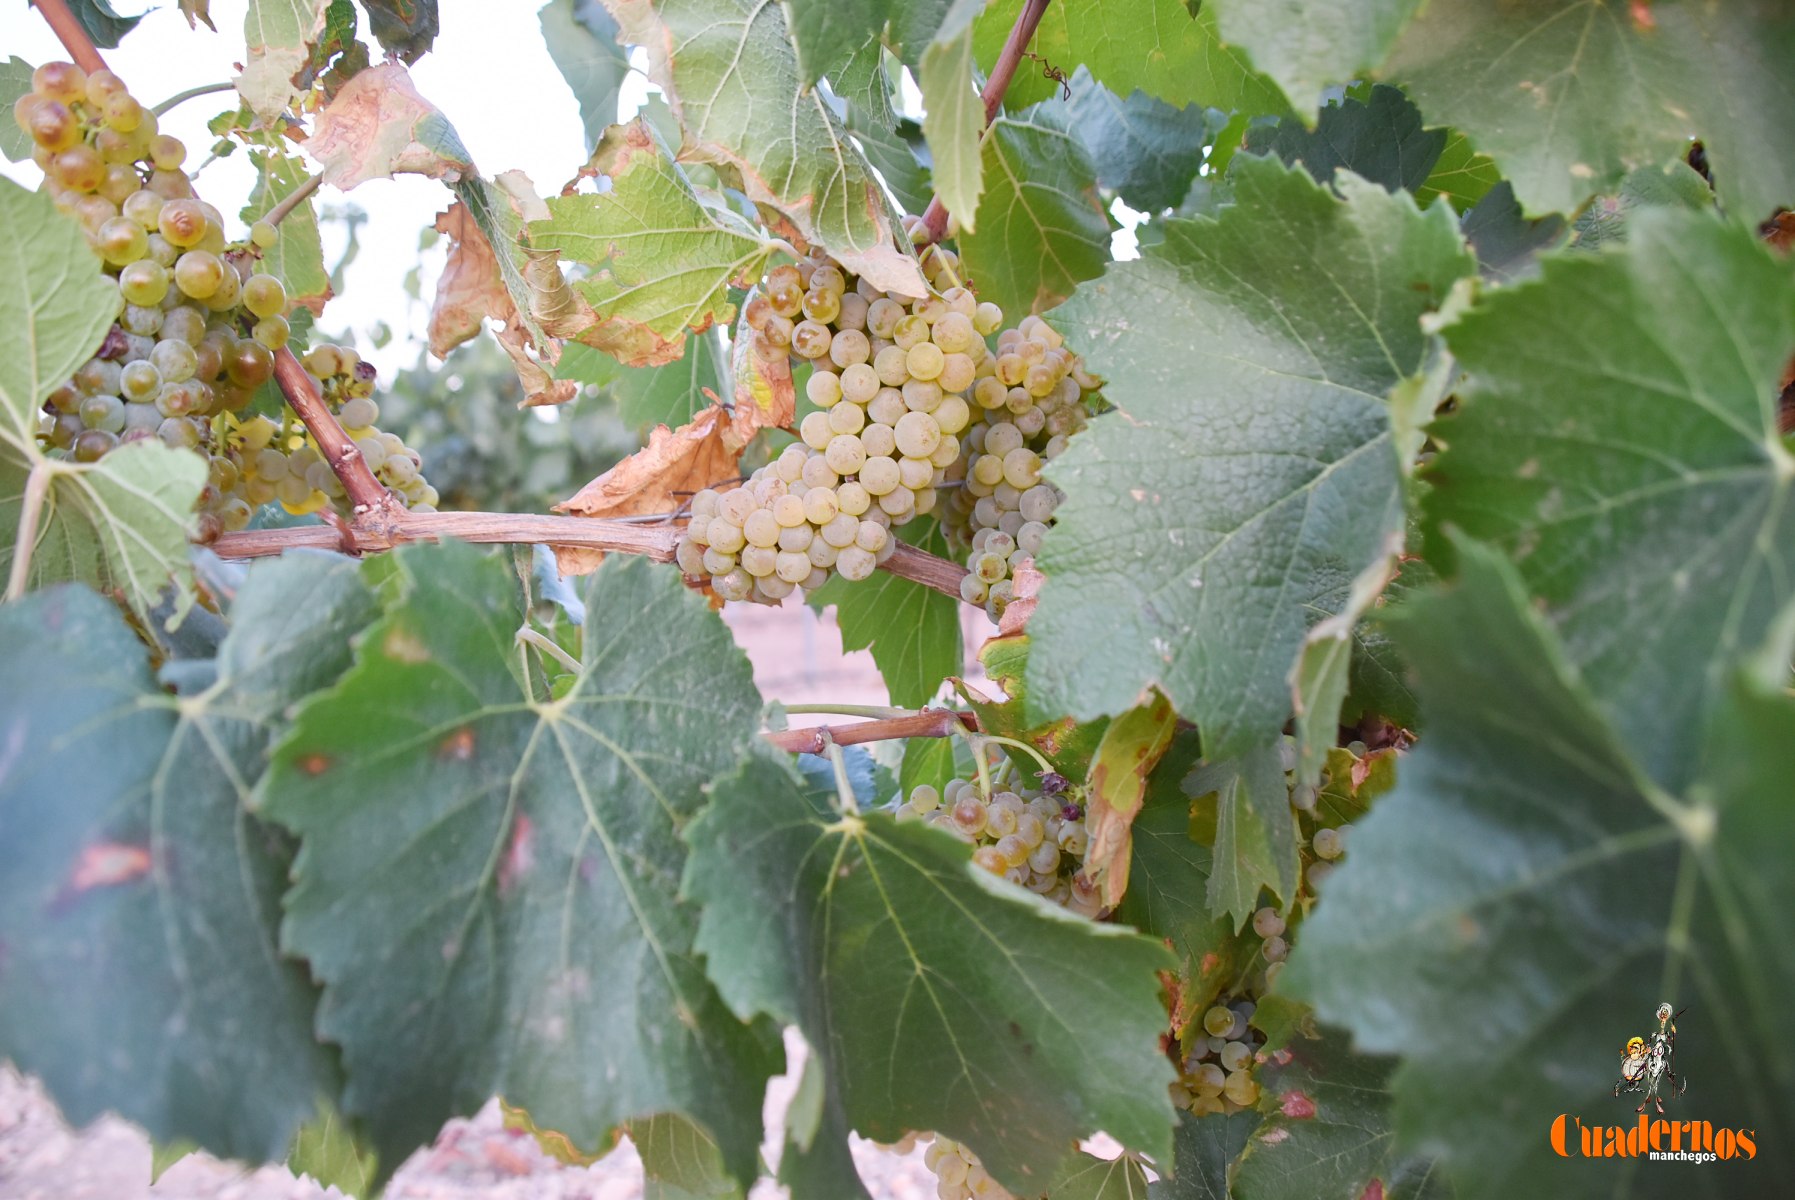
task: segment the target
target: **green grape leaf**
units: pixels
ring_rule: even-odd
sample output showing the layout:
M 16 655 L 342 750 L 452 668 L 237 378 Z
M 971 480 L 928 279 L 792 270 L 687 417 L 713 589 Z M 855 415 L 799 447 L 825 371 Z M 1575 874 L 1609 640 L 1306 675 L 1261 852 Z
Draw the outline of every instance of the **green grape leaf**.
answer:
M 780 5 L 750 0 L 604 0 L 629 42 L 647 48 L 650 79 L 663 89 L 685 135 L 678 157 L 732 168 L 750 200 L 781 212 L 801 239 L 820 243 L 849 269 L 883 290 L 921 297 L 926 287 L 914 258 L 897 249 L 876 178 L 818 90 L 805 88 Z
M 574 285 L 597 313 L 597 323 L 579 334 L 581 340 L 632 366 L 661 365 L 682 356 L 687 330 L 700 333 L 734 318 L 730 286 L 746 286 L 760 275 L 774 247 L 751 224 L 729 209 L 703 204 L 646 121 L 638 118 L 607 130 L 586 169 L 611 178 L 609 191 L 552 197 L 547 202 L 549 219 L 529 221 L 529 238 L 534 249 L 560 251 L 564 259 L 590 266 L 592 273 Z
M 731 1177 L 718 1145 L 701 1126 L 677 1114 L 660 1114 L 628 1123 L 628 1132 L 640 1155 L 644 1174 L 643 1200 L 739 1200 L 744 1189 Z
M 837 816 L 822 796 L 807 795 L 784 763 L 759 758 L 716 788 L 712 803 L 686 831 L 693 852 L 685 878 L 686 891 L 704 905 L 697 942 L 713 979 L 738 1015 L 765 1013 L 798 1026 L 828 1072 L 830 1100 L 846 1125 L 875 1140 L 895 1141 L 908 1129 L 933 1129 L 969 1144 L 996 1180 L 1019 1194 L 1039 1192 L 1076 1138 L 1100 1127 L 1126 1146 L 1163 1158 L 1171 1151 L 1170 1065 L 1157 1046 L 1164 1018 L 1156 972 L 1171 965 L 1163 948 L 1129 931 L 1080 919 L 971 865 L 969 847 L 941 831 L 874 812 Z
M 1775 0 L 1741 0 L 1725 4 L 1612 5 L 1594 0 L 1540 0 L 1519 4 L 1490 4 L 1481 0 L 1444 0 L 1426 5 L 1399 37 L 1380 74 L 1404 83 L 1429 118 L 1460 127 L 1497 161 L 1528 212 L 1567 211 L 1618 182 L 1628 171 L 1681 155 L 1692 135 L 1704 141 L 1721 199 L 1743 218 L 1758 221 L 1795 196 L 1795 87 L 1786 68 L 1795 53 L 1795 13 Z
M 1386 540 L 1384 553 L 1373 560 L 1352 582 L 1343 604 L 1309 630 L 1291 677 L 1299 783 L 1314 785 L 1338 736 L 1339 716 L 1350 684 L 1352 660 L 1359 645 L 1355 633 L 1396 574 L 1404 539 L 1400 531 L 1391 531 Z
M 538 11 L 545 46 L 577 100 L 588 145 L 596 146 L 606 130 L 618 121 L 620 90 L 631 69 L 626 48 L 618 40 L 618 25 L 597 0 L 551 0 Z
M 172 580 L 177 592 L 177 620 L 192 603 L 192 578 L 186 529 L 205 477 L 204 459 L 150 442 L 119 447 L 92 465 L 48 458 L 36 439 L 40 402 L 99 348 L 117 310 L 117 291 L 74 222 L 56 211 L 48 196 L 29 192 L 10 180 L 0 180 L 0 274 L 10 282 L 0 299 L 0 574 L 8 577 L 8 594 L 63 581 L 80 581 L 120 592 L 134 611 L 147 618 Z
M 1138 1161 L 1125 1155 L 1108 1160 L 1081 1152 L 1069 1158 L 1046 1191 L 1046 1200 L 1147 1200 L 1148 1182 L 1145 1171 Z
M 1468 373 L 1456 413 L 1435 423 L 1434 434 L 1447 447 L 1427 473 L 1435 486 L 1426 499 L 1430 561 L 1451 561 L 1441 528 L 1452 527 L 1499 546 L 1513 558 L 1591 692 L 1652 779 L 1675 790 L 1690 778 L 1702 716 L 1725 687 L 1736 656 L 1795 594 L 1795 516 L 1789 504 L 1795 457 L 1777 431 L 1777 393 L 1795 338 L 1795 269 L 1744 229 L 1684 210 L 1641 209 L 1622 253 L 1550 257 L 1538 282 L 1491 292 L 1446 332 L 1453 354 Z
M 1238 931 L 1258 908 L 1261 888 L 1269 888 L 1286 908 L 1295 901 L 1300 875 L 1299 833 L 1277 745 L 1250 748 L 1236 758 L 1210 762 L 1193 771 L 1182 787 L 1201 806 L 1209 795 L 1215 795 L 1216 833 L 1206 895 L 1209 911 L 1217 917 L 1229 916 Z
M 1258 1126 L 1260 1118 L 1254 1110 L 1249 1109 L 1227 1114 L 1213 1114 L 1200 1117 L 1181 1112 L 1175 1134 L 1174 1172 L 1170 1178 L 1162 1178 L 1149 1185 L 1148 1200 L 1238 1200 L 1229 1189 L 1229 1169 Z M 1371 1200 L 1364 1196 L 1350 1200 Z
M 1215 132 L 1201 107 L 1176 108 L 1138 89 L 1124 99 L 1096 81 L 1082 65 L 1071 78 L 1070 123 L 1093 163 L 1101 185 L 1118 193 L 1131 207 L 1152 213 L 1175 205 L 1186 195 L 1204 160 L 1205 144 Z
M 33 65 L 16 56 L 12 56 L 0 65 L 0 111 L 10 115 L 16 102 L 24 95 L 32 90 Z M 32 138 L 18 126 L 17 121 L 0 121 L 0 153 L 12 161 L 21 162 L 32 158 L 34 146 Z
M 114 10 L 109 0 L 69 0 L 68 6 L 85 32 L 101 50 L 117 48 L 124 36 L 133 30 L 145 14 L 123 17 Z
M 1246 150 L 1273 154 L 1287 163 L 1300 163 L 1320 184 L 1332 185 L 1337 170 L 1347 170 L 1389 189 L 1416 192 L 1428 182 L 1450 138 L 1446 130 L 1424 128 L 1420 110 L 1397 88 L 1379 84 L 1363 99 L 1350 94 L 1322 109 L 1312 130 L 1294 116 L 1249 129 Z
M 376 1155 L 332 1106 L 321 1102 L 315 1115 L 298 1130 L 286 1157 L 286 1166 L 295 1176 L 308 1176 L 323 1187 L 334 1188 L 354 1200 L 374 1200 L 379 1191 L 378 1182 L 382 1177 Z
M 1380 1196 L 1387 1200 L 1445 1200 L 1451 1193 L 1441 1173 L 1429 1159 L 1402 1152 L 1395 1143 L 1389 1086 L 1394 1060 L 1352 1053 L 1343 1034 L 1329 1029 L 1319 1040 L 1297 1039 L 1254 1070 L 1261 1090 L 1260 1110 L 1267 1114 L 1229 1170 L 1233 1195 L 1240 1200 L 1305 1200 L 1325 1196 L 1349 1197 Z
M 262 266 L 284 284 L 290 304 L 306 307 L 319 315 L 332 293 L 330 276 L 324 265 L 321 236 L 313 203 L 308 197 L 282 219 L 275 244 L 262 252 Z M 258 171 L 256 184 L 240 216 L 247 223 L 252 223 L 268 213 L 312 176 L 302 158 L 273 151 L 250 155 Z
M 1229 168 L 1239 202 L 1212 219 L 1166 220 L 1165 241 L 1082 288 L 1053 320 L 1106 382 L 1105 395 L 1120 411 L 1097 419 L 1050 468 L 1049 477 L 1068 495 L 1039 557 L 1048 581 L 1029 626 L 1040 652 L 1029 659 L 1030 710 L 1087 717 L 1124 710 L 1149 685 L 1158 685 L 1204 731 L 1212 758 L 1228 758 L 1277 734 L 1291 709 L 1289 675 L 1322 597 L 1340 595 L 1402 526 L 1402 493 L 1386 395 L 1421 366 L 1430 345 L 1419 318 L 1444 302 L 1455 280 L 1473 268 L 1447 205 L 1421 212 L 1409 196 L 1341 175 L 1341 198 L 1273 158 L 1245 157 Z
M 388 54 L 412 65 L 430 49 L 439 30 L 438 0 L 361 0 L 368 14 L 370 31 Z
M 1417 201 L 1424 207 L 1432 203 L 1435 197 L 1445 195 L 1455 209 L 1463 213 L 1468 212 L 1501 181 L 1500 171 L 1493 160 L 1476 149 L 1465 134 L 1455 129 L 1448 129 L 1446 142 L 1428 177 L 1416 191 Z
M 957 739 L 946 737 L 933 738 L 911 738 L 906 740 L 899 770 L 899 789 L 906 798 L 915 787 L 926 784 L 940 790 L 957 775 L 956 745 Z
M 765 1029 L 741 1024 L 720 1004 L 691 948 L 697 915 L 675 896 L 684 853 L 676 832 L 701 805 L 704 785 L 729 768 L 758 729 L 759 696 L 726 628 L 670 567 L 612 555 L 587 581 L 584 647 L 584 664 L 570 691 L 552 702 L 524 675 L 514 636 L 525 620 L 519 591 L 504 562 L 462 545 L 400 548 L 383 618 L 363 638 L 355 666 L 337 689 L 302 708 L 266 779 L 260 809 L 302 837 L 283 937 L 326 987 L 318 1033 L 341 1046 L 348 1077 L 342 1110 L 365 1121 L 383 1161 L 394 1162 L 435 1135 L 445 1118 L 501 1094 L 580 1146 L 596 1145 L 626 1119 L 683 1111 L 706 1126 L 738 1179 L 754 1176 L 762 1090 L 778 1056 Z M 389 918 L 370 927 L 370 910 Z
M 637 431 L 663 424 L 674 430 L 685 424 L 711 402 L 704 389 L 720 396 L 734 386 L 727 381 L 720 329 L 713 329 L 693 338 L 679 361 L 658 367 L 627 368 L 605 353 L 575 342 L 566 346 L 557 365 L 557 377 L 607 387 L 617 406 L 618 419 Z
M 1109 258 L 1109 224 L 1096 188 L 1096 172 L 1062 110 L 1052 105 L 1040 105 L 1019 113 L 999 115 L 987 130 L 982 149 L 985 188 L 977 209 L 976 232 L 969 228 L 957 238 L 965 273 L 975 281 L 980 298 L 999 304 L 1011 321 L 1053 307 L 1072 294 L 1077 285 L 1100 274 Z
M 907 119 L 895 119 L 891 127 L 875 124 L 861 114 L 857 107 L 849 106 L 846 125 L 861 145 L 869 161 L 878 172 L 901 212 L 920 214 L 926 209 L 933 195 L 931 170 L 918 156 L 918 148 L 924 144 L 920 125 Z
M 1193 12 L 1184 0 L 1057 0 L 1047 8 L 1028 49 L 1069 76 L 1081 62 L 1095 79 L 1122 97 L 1139 90 L 1177 107 L 1194 104 L 1226 111 L 1276 115 L 1289 111 L 1275 84 L 1257 73 L 1240 50 L 1223 42 L 1207 4 Z M 975 51 L 982 70 L 990 72 L 1015 21 L 1016 5 L 992 4 L 975 25 Z M 1061 96 L 1061 84 L 1046 76 L 1042 67 L 1023 61 L 1005 97 L 1007 107 L 1018 108 Z
M 271 123 L 292 104 L 299 94 L 295 79 L 310 61 L 312 47 L 325 30 L 329 0 L 249 0 L 244 23 L 246 50 L 242 73 L 234 80 L 239 94 L 260 119 Z
M 283 1159 L 295 1132 L 338 1087 L 334 1053 L 312 1035 L 316 994 L 303 965 L 281 959 L 276 945 L 281 896 L 290 863 L 289 845 L 243 807 L 292 704 L 334 681 L 349 663 L 349 640 L 372 616 L 373 601 L 349 560 L 299 550 L 251 571 L 234 604 L 235 622 L 216 659 L 217 680 L 203 692 L 170 696 L 151 672 L 145 648 L 112 603 L 82 587 L 62 586 L 0 608 L 0 816 L 0 939 L 6 946 L 7 971 L 0 973 L 0 1052 L 43 1077 L 69 1120 L 82 1125 L 108 1110 L 124 1115 L 165 1146 L 187 1140 L 222 1156 L 258 1161 Z
M 887 23 L 892 0 L 788 0 L 785 4 L 791 39 L 795 46 L 802 82 L 807 88 L 824 75 L 832 75 L 870 43 L 875 45 Z
M 1234 923 L 1210 913 L 1205 901 L 1212 860 L 1211 848 L 1192 837 L 1192 801 L 1180 785 L 1199 755 L 1196 734 L 1181 735 L 1150 778 L 1145 800 L 1133 826 L 1133 851 L 1129 888 L 1115 914 L 1118 920 L 1166 941 L 1177 958 L 1179 984 L 1173 1023 L 1180 1029 L 1195 1022 L 1219 994 L 1238 977 L 1249 952 L 1236 937 Z
M 1030 642 L 1024 633 L 987 639 L 978 656 L 992 682 L 1002 691 L 1005 701 L 996 704 L 959 680 L 956 687 L 978 719 L 981 731 L 1023 741 L 1033 746 L 1053 764 L 1056 771 L 1070 780 L 1083 779 L 1108 723 L 1107 719 L 1080 723 L 1067 716 L 1031 720 L 1026 674 Z M 1011 757 L 1031 780 L 1040 768 L 1030 758 Z
M 1785 687 L 1795 623 L 1785 609 L 1775 643 L 1724 689 L 1708 689 L 1689 783 L 1673 790 L 1657 784 L 1602 711 L 1511 565 L 1482 543 L 1459 542 L 1459 576 L 1449 588 L 1409 602 L 1392 623 L 1419 680 L 1428 733 L 1404 760 L 1396 787 L 1359 823 L 1279 983 L 1279 990 L 1314 1003 L 1321 1019 L 1348 1027 L 1360 1050 L 1404 1056 L 1393 1082 L 1399 1139 L 1437 1149 L 1465 1197 L 1613 1192 L 1620 1163 L 1581 1157 L 1573 1124 L 1568 1157 L 1559 1157 L 1548 1142 L 1555 1119 L 1633 1128 L 1636 1098 L 1614 1095 L 1624 1040 L 1651 1031 L 1659 1002 L 1692 1009 L 1676 1044 L 1675 1071 L 1692 1080 L 1687 1098 L 1672 1101 L 1672 1116 L 1759 1131 L 1756 1159 L 1711 1165 L 1741 1195 L 1773 1191 L 1790 1171 L 1794 1063 L 1776 999 L 1795 987 L 1795 954 L 1785 933 L 1795 885 L 1786 863 L 1788 781 L 1795 769 L 1795 705 Z M 1686 1196 L 1687 1173 L 1641 1169 L 1626 1183 L 1631 1197 Z M 1682 679 L 1652 684 L 1660 701 L 1676 695 Z
M 190 1155 L 199 1151 L 197 1144 L 187 1140 L 179 1140 L 168 1144 L 152 1141 L 150 1145 L 151 1154 L 150 1179 L 152 1185 L 159 1181 L 162 1175 L 168 1170 Z
M 1300 0 L 1205 0 L 1204 9 L 1213 9 L 1221 36 L 1247 54 L 1255 66 L 1276 82 L 1298 114 L 1314 114 L 1326 85 L 1349 83 L 1380 63 L 1406 23 L 1422 5 L 1422 0 L 1349 0 L 1321 5 Z
M 1646 167 L 1630 172 L 1613 194 L 1595 197 L 1577 213 L 1571 225 L 1571 242 L 1579 249 L 1591 250 L 1626 239 L 1630 220 L 1637 209 L 1654 207 L 1669 207 L 1700 211 L 1714 208 L 1714 194 L 1706 179 L 1681 159 L 1660 167 Z
M 965 234 L 975 230 L 979 198 L 985 187 L 982 171 L 981 136 L 985 129 L 984 106 L 973 81 L 973 29 L 967 22 L 956 32 L 945 31 L 922 52 L 915 77 L 926 108 L 922 126 L 931 154 L 931 170 L 936 192 L 948 212 L 957 216 Z
M 893 705 L 916 708 L 932 701 L 943 682 L 963 666 L 959 602 L 934 590 L 885 572 L 878 572 L 870 579 L 854 583 L 836 575 L 808 596 L 808 602 L 819 611 L 834 605 L 845 651 L 870 648 Z M 937 521 L 916 520 L 896 531 L 899 539 L 940 557 L 951 553 Z
M 1501 180 L 1461 220 L 1461 231 L 1477 256 L 1480 274 L 1499 283 L 1515 283 L 1537 274 L 1539 257 L 1565 243 L 1568 227 L 1562 215 L 1554 213 L 1535 218 L 1526 218 L 1509 182 Z

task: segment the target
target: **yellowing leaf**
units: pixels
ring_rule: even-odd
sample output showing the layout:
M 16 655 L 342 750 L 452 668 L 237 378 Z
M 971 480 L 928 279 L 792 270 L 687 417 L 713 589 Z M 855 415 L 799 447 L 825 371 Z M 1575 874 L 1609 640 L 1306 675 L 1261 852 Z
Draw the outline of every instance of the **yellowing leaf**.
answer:
M 259 117 L 270 122 L 290 106 L 297 94 L 293 80 L 308 62 L 310 48 L 324 30 L 329 0 L 251 0 L 245 16 L 246 55 L 242 73 L 234 81 L 239 93 Z
M 1087 779 L 1087 828 L 1091 839 L 1083 870 L 1100 887 L 1104 905 L 1118 905 L 1127 887 L 1132 849 L 1132 824 L 1141 809 L 1148 776 L 1170 747 L 1177 725 L 1176 714 L 1162 693 L 1153 691 L 1147 701 L 1109 723 L 1093 757 Z
M 472 172 L 471 158 L 451 124 L 435 106 L 417 91 L 406 68 L 393 61 L 362 71 L 349 80 L 316 118 L 314 130 L 306 144 L 308 152 L 324 166 L 324 182 L 345 191 L 367 180 L 407 173 L 455 181 Z

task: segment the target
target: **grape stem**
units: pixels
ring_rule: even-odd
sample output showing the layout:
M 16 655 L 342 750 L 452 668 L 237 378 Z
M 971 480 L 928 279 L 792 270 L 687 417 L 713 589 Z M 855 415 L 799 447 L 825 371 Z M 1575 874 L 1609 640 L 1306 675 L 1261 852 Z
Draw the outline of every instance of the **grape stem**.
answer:
M 902 716 L 841 726 L 827 726 L 765 732 L 762 736 L 776 748 L 796 753 L 824 754 L 830 746 L 842 746 L 917 737 L 944 737 L 968 734 L 977 728 L 976 719 L 970 714 L 941 709 L 923 711 Z
M 1019 740 L 992 734 L 983 734 L 979 736 L 979 741 L 1002 744 L 1023 751 L 1035 760 L 1041 767 L 1043 773 L 1053 773 L 1056 769 L 1037 749 Z
M 236 85 L 232 80 L 193 87 L 175 94 L 152 107 L 150 111 L 159 117 L 185 101 L 205 95 L 233 91 Z
M 310 177 L 260 219 L 276 226 L 297 207 L 315 192 L 324 181 L 321 173 Z
M 1046 10 L 1048 0 L 1026 0 L 994 64 L 981 95 L 985 112 L 985 125 L 989 125 L 1001 106 L 1002 100 Z M 936 193 L 922 216 L 930 241 L 938 242 L 945 236 L 950 216 L 940 196 Z
M 550 638 L 530 626 L 526 625 L 519 628 L 516 634 L 516 641 L 535 647 L 539 651 L 558 662 L 569 670 L 578 673 L 581 669 L 581 663 L 562 647 Z
M 43 506 L 55 469 L 49 461 L 39 461 L 33 465 L 27 477 L 21 501 L 18 529 L 4 600 L 11 601 L 23 596 L 29 577 L 29 571 Z
M 804 703 L 784 706 L 786 713 L 794 715 L 805 715 L 824 714 L 883 719 L 912 715 L 917 711 L 888 706 L 877 706 L 827 703 Z
M 845 758 L 840 744 L 830 741 L 826 751 L 833 767 L 840 810 L 845 815 L 853 815 L 858 813 L 858 802 L 847 774 Z

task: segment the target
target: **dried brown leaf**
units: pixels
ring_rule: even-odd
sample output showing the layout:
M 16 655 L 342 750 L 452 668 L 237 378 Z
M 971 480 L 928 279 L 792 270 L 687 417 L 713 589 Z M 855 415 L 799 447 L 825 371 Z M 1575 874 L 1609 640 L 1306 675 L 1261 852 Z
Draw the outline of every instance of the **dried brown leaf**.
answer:
M 389 62 L 362 71 L 343 85 L 332 100 L 317 115 L 313 132 L 306 144 L 308 152 L 324 166 L 324 182 L 345 191 L 367 180 L 408 173 L 455 181 L 472 173 L 473 165 L 467 151 L 443 114 L 417 91 L 404 64 Z
M 1083 871 L 1100 888 L 1104 905 L 1113 907 L 1123 898 L 1128 882 L 1132 848 L 1132 823 L 1142 807 L 1148 776 L 1170 747 L 1177 727 L 1176 713 L 1163 695 L 1153 690 L 1143 703 L 1111 721 L 1093 757 L 1087 779 L 1087 828 L 1090 840 Z

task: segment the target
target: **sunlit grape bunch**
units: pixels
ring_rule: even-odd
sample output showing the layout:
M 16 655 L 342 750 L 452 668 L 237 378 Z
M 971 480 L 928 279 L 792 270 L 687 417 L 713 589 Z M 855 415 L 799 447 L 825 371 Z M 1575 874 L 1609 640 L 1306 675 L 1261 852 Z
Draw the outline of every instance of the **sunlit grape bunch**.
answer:
M 1063 495 L 1040 475 L 1044 464 L 1064 451 L 1068 438 L 1086 425 L 1099 383 L 1086 373 L 1081 360 L 1064 347 L 1062 336 L 1033 315 L 999 334 L 992 373 L 979 379 L 973 391 L 974 418 L 964 438 L 964 456 L 949 469 L 950 489 L 940 517 L 951 542 L 966 553 L 967 574 L 960 588 L 966 602 L 984 605 L 992 619 L 999 619 L 1012 594 L 1015 565 L 1037 553 Z
M 743 311 L 754 352 L 768 362 L 793 355 L 812 365 L 805 392 L 816 407 L 799 425 L 800 440 L 736 489 L 699 491 L 690 502 L 691 519 L 677 548 L 677 561 L 688 575 L 708 578 L 720 598 L 776 603 L 796 589 L 814 589 L 835 572 L 852 581 L 867 578 L 896 548 L 891 530 L 933 510 L 947 469 L 960 455 L 959 435 L 972 419 L 967 394 L 981 375 L 996 370 L 983 337 L 999 328 L 1002 312 L 957 285 L 922 300 L 894 298 L 851 276 L 825 258 L 816 255 L 774 269 Z
M 921 1135 L 917 1140 L 933 1136 L 924 1154 L 924 1163 L 937 1179 L 937 1196 L 942 1200 L 1015 1200 L 1012 1194 L 986 1173 L 977 1155 L 964 1144 L 941 1135 Z
M 34 160 L 45 172 L 44 188 L 60 210 L 76 219 L 119 290 L 119 314 L 95 355 L 47 397 L 40 432 L 42 442 L 80 462 L 94 462 L 119 445 L 153 436 L 171 448 L 192 450 L 208 458 L 208 479 L 198 505 L 197 536 L 202 542 L 248 525 L 260 505 L 277 500 L 293 513 L 311 512 L 342 495 L 341 485 L 307 436 L 283 419 L 246 414 L 259 388 L 274 375 L 275 355 L 289 342 L 288 299 L 282 281 L 265 271 L 262 258 L 278 239 L 276 226 L 258 220 L 242 240 L 228 241 L 221 212 L 196 196 L 183 169 L 187 151 L 179 140 L 158 132 L 156 116 L 133 100 L 115 74 L 48 62 L 33 73 L 33 88 L 15 103 L 14 120 L 35 141 Z M 416 470 L 417 456 L 394 437 L 374 429 L 371 368 L 335 346 L 313 350 L 320 382 L 343 371 L 366 374 L 332 398 L 377 475 L 414 507 L 434 505 L 435 495 Z
M 1096 918 L 1102 907 L 1096 887 L 1081 870 L 1090 842 L 1079 794 L 1060 776 L 1048 774 L 1037 789 L 1016 783 L 994 784 L 987 794 L 978 779 L 954 779 L 939 791 L 927 783 L 913 788 L 897 812 L 899 821 L 920 820 L 946 831 L 975 847 L 973 860 L 977 865 L 1082 916 Z

